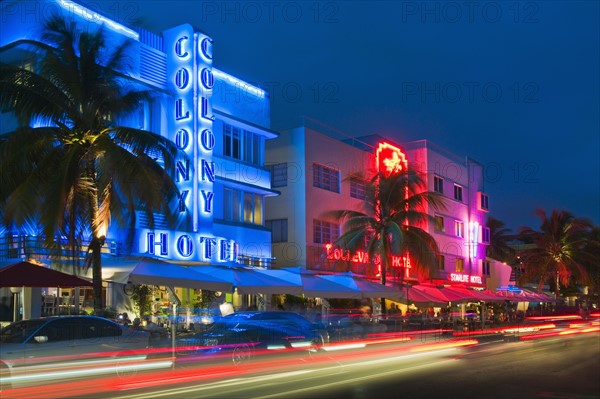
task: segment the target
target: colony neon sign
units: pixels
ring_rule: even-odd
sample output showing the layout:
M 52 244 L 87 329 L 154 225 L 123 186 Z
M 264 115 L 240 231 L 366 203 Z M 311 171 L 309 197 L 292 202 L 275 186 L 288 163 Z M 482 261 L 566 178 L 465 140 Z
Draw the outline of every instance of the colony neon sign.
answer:
M 220 237 L 216 237 L 206 234 L 199 234 L 184 232 L 154 231 L 146 230 L 141 233 L 142 241 L 141 245 L 145 245 L 145 252 L 150 255 L 172 259 L 205 262 L 237 262 L 239 251 L 239 244 L 235 241 Z
M 192 221 L 192 232 L 186 232 L 151 230 L 143 230 L 140 235 L 140 251 L 152 255 L 182 260 L 212 262 L 230 262 L 237 263 L 239 246 L 235 241 L 220 237 L 215 237 L 208 233 L 212 231 L 214 200 L 215 164 L 213 160 L 213 152 L 216 142 L 212 129 L 214 118 L 211 99 L 215 81 L 212 69 L 212 38 L 195 31 L 191 25 L 186 24 L 164 32 L 164 40 L 167 58 L 167 85 L 174 95 L 170 100 L 170 112 L 168 116 L 169 136 L 178 148 L 186 155 L 186 159 L 177 160 L 175 181 L 179 189 L 178 210 L 186 218 L 190 217 Z
M 213 150 L 216 142 L 212 127 L 214 119 L 211 100 L 214 83 L 214 76 L 212 70 L 212 38 L 194 31 L 191 26 L 187 24 L 167 31 L 164 34 L 167 51 L 167 68 L 168 84 L 175 94 L 172 100 L 172 113 L 169 119 L 169 126 L 171 137 L 176 146 L 187 155 L 187 160 L 177 160 L 175 180 L 180 191 L 179 204 L 179 213 L 186 213 L 191 211 L 193 230 L 198 231 L 200 226 L 211 228 L 214 198 L 213 184 L 215 180 L 215 164 L 212 160 Z

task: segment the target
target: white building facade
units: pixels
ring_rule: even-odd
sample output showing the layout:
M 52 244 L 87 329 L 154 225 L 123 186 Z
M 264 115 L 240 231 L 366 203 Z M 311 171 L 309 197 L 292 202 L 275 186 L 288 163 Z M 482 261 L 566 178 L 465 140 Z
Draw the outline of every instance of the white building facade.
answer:
M 461 158 L 429 142 L 421 141 L 402 144 L 377 135 L 354 138 L 314 121 L 306 121 L 304 125 L 281 133 L 280 137 L 267 143 L 267 160 L 273 177 L 272 186 L 282 194 L 267 199 L 266 223 L 273 231 L 273 253 L 276 267 L 298 266 L 324 272 L 353 272 L 374 279 L 378 278 L 377 268 L 369 265 L 364 254 L 358 253 L 350 259 L 332 245 L 342 232 L 340 225 L 322 217 L 328 211 L 344 209 L 363 210 L 364 181 L 351 177 L 357 173 L 370 177 L 376 169 L 377 156 L 391 149 L 397 150 L 400 157 L 423 175 L 428 191 L 436 191 L 445 197 L 446 209 L 440 210 L 428 209 L 427 213 L 436 221 L 422 226 L 436 241 L 441 252 L 438 268 L 427 282 L 441 284 L 493 289 L 508 282 L 511 268 L 486 258 L 486 247 L 489 243 L 489 230 L 484 226 L 490 199 L 485 191 L 482 165 L 469 158 Z M 407 281 L 422 282 L 411 270 L 410 260 L 398 255 L 391 260 L 391 269 L 388 273 L 388 280 L 398 280 L 401 273 Z

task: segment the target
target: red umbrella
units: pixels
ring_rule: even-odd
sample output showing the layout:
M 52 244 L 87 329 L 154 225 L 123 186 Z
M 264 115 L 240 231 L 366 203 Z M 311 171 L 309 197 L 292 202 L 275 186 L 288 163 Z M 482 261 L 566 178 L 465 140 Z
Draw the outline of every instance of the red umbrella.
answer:
M 92 286 L 92 282 L 83 279 L 69 274 L 64 273 L 42 266 L 37 265 L 28 261 L 25 261 L 0 268 L 0 287 L 77 287 Z

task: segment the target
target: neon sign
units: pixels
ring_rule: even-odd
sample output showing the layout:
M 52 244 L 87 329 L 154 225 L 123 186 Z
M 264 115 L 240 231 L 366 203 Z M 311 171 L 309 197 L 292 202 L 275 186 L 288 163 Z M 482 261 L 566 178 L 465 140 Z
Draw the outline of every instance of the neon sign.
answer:
M 222 262 L 237 263 L 239 252 L 239 243 L 222 237 L 216 237 L 206 234 L 167 231 L 157 230 L 153 231 L 149 230 L 144 230 L 140 236 L 140 247 L 144 248 L 144 252 L 152 256 L 165 257 L 170 259 L 205 262 Z
M 523 292 L 523 290 L 513 285 L 509 285 L 505 286 L 501 286 L 495 289 L 498 291 L 504 291 L 517 293 L 519 294 Z
M 175 180 L 180 191 L 179 206 L 179 213 L 191 213 L 193 231 L 198 231 L 201 222 L 204 229 L 212 225 L 214 196 L 213 185 L 215 181 L 215 164 L 212 160 L 213 152 L 216 142 L 212 127 L 214 119 L 211 100 L 214 83 L 214 76 L 212 70 L 212 38 L 194 31 L 191 25 L 187 24 L 167 31 L 164 34 L 167 57 L 167 73 L 169 86 L 175 94 L 172 103 L 172 114 L 169 120 L 170 135 L 177 147 L 187 155 L 187 160 L 177 160 Z
M 469 248 L 469 255 L 471 259 L 476 258 L 477 254 L 477 247 L 479 239 L 479 223 L 475 222 L 470 222 L 469 225 L 469 242 L 468 240 Z
M 407 160 L 405 154 L 397 147 L 387 143 L 380 143 L 376 151 L 376 165 L 377 171 L 384 173 L 389 176 L 389 175 L 394 174 L 407 169 Z
M 450 273 L 449 276 L 449 280 L 453 282 L 471 283 L 474 284 L 483 284 L 483 282 L 481 276 L 465 274 L 455 273 Z
M 345 250 L 340 248 L 336 248 L 331 244 L 326 244 L 325 246 L 327 259 L 332 260 L 342 260 L 355 263 L 366 264 L 370 263 L 370 258 L 368 252 L 361 250 L 356 251 L 352 256 L 350 250 Z M 410 269 L 411 267 L 410 258 L 401 256 L 391 255 L 391 267 L 404 268 Z M 381 265 L 381 259 L 380 255 L 376 255 L 373 259 L 373 263 L 377 265 Z

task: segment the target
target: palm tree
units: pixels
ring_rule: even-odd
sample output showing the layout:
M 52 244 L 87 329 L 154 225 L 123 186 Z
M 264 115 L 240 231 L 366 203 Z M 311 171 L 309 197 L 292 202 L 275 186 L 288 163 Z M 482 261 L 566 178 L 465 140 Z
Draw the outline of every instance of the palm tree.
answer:
M 535 212 L 541 221 L 540 231 L 537 231 L 529 227 L 522 227 L 519 234 L 522 239 L 533 243 L 533 247 L 523 250 L 519 254 L 523 260 L 525 271 L 521 278 L 522 281 L 539 280 L 538 291 L 547 280 L 555 283 L 555 293 L 557 300 L 560 294 L 560 284 L 567 285 L 572 282 L 579 283 L 586 283 L 589 279 L 589 275 L 586 269 L 586 263 L 593 262 L 596 252 L 591 249 L 590 242 L 592 225 L 588 220 L 574 217 L 571 213 L 565 211 L 553 210 L 550 216 L 543 209 L 539 209 Z M 597 242 L 593 246 L 598 249 Z
M 368 181 L 364 203 L 365 211 L 347 210 L 337 210 L 326 212 L 324 216 L 341 222 L 343 233 L 335 243 L 352 252 L 366 248 L 370 260 L 374 260 L 379 255 L 381 268 L 381 284 L 386 284 L 389 261 L 392 255 L 410 254 L 411 266 L 419 275 L 428 277 L 437 266 L 439 250 L 434 238 L 423 229 L 427 222 L 433 223 L 433 217 L 426 213 L 429 207 L 440 210 L 445 208 L 444 198 L 437 193 L 422 190 L 425 184 L 421 176 L 413 169 L 405 169 L 388 175 L 378 172 Z M 381 298 L 382 310 L 385 310 L 385 299 Z M 401 273 L 401 283 L 405 274 Z
M 594 292 L 597 297 L 600 292 L 600 226 L 596 226 L 593 227 L 588 240 L 586 244 L 586 251 L 587 251 L 595 256 L 595 260 L 591 261 L 586 264 L 586 268 L 590 277 L 590 291 Z
M 171 201 L 178 193 L 172 177 L 175 160 L 180 154 L 173 143 L 157 134 L 115 124 L 117 118 L 138 110 L 142 102 L 149 100 L 149 94 L 138 89 L 127 76 L 126 53 L 128 42 L 109 50 L 104 28 L 90 33 L 78 30 L 74 22 L 67 22 L 59 17 L 53 17 L 45 23 L 41 40 L 28 42 L 39 53 L 36 72 L 2 63 L 0 79 L 0 105 L 4 111 L 13 111 L 22 127 L 0 136 L 0 207 L 4 208 L 3 217 L 7 224 L 23 225 L 29 223 L 41 226 L 46 245 L 52 246 L 56 234 L 64 234 L 73 238 L 86 234 L 89 239 L 87 262 L 92 264 L 94 291 L 94 307 L 97 312 L 103 308 L 102 300 L 101 251 L 111 219 L 115 219 L 124 225 L 134 219 L 136 210 L 146 211 L 151 227 L 154 222 L 153 211 L 172 216 Z
M 490 244 L 488 245 L 486 253 L 487 257 L 510 264 L 514 261 L 515 255 L 515 250 L 507 243 L 514 238 L 514 236 L 509 228 L 505 227 L 505 223 L 491 216 L 487 218 L 486 226 L 490 231 Z

